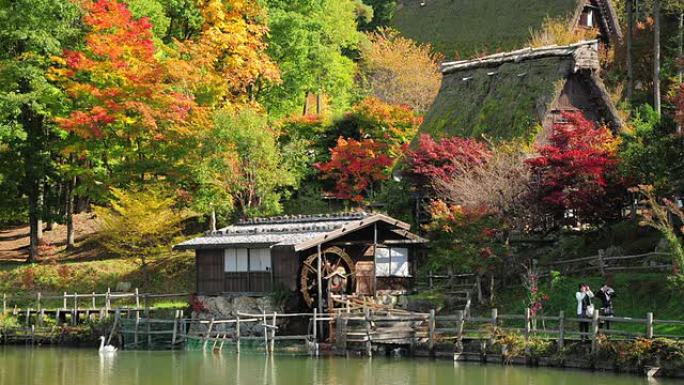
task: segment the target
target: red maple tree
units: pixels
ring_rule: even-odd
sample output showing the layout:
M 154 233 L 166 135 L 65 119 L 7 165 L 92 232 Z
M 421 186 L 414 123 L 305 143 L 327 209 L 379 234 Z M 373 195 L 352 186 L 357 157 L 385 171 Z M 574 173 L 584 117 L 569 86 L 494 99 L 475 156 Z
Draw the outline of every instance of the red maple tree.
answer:
M 475 165 L 485 162 L 491 155 L 486 144 L 470 138 L 454 137 L 445 137 L 436 142 L 429 134 L 422 134 L 419 138 L 417 149 L 407 151 L 408 170 L 416 185 L 423 186 L 428 184 L 437 179 L 446 180 L 461 172 Z
M 562 114 L 565 122 L 555 124 L 548 144 L 538 148 L 538 156 L 527 161 L 531 168 L 538 184 L 536 193 L 538 201 L 549 211 L 557 216 L 562 216 L 566 210 L 572 209 L 585 218 L 601 216 L 610 206 L 610 189 L 616 185 L 608 181 L 617 165 L 616 151 L 618 142 L 609 129 L 604 126 L 599 127 L 585 118 L 581 112 L 569 112 Z
M 345 139 L 341 137 L 337 140 L 337 146 L 331 149 L 331 159 L 327 162 L 313 165 L 321 172 L 321 179 L 334 181 L 334 191 L 331 191 L 337 199 L 347 199 L 357 202 L 363 202 L 371 191 L 375 182 L 389 178 L 386 171 L 393 163 L 392 158 L 386 154 L 387 150 L 386 145 L 377 142 L 372 139 L 364 139 L 359 141 L 354 139 Z

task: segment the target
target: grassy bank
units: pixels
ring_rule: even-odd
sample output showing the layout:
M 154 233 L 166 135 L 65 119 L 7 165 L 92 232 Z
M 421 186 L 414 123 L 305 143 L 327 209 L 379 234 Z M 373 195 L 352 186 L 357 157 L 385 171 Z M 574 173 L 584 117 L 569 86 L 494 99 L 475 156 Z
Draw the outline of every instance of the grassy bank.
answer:
M 107 259 L 90 261 L 70 262 L 60 262 L 52 261 L 35 264 L 26 264 L 8 263 L 0 264 L 0 292 L 5 293 L 40 292 L 45 293 L 80 292 L 78 293 L 106 292 L 108 288 L 114 289 L 122 282 L 129 283 L 131 288 L 137 287 L 149 292 L 158 292 L 162 293 L 191 291 L 194 286 L 194 258 L 188 254 L 183 254 L 168 260 L 151 265 L 148 272 L 149 282 L 145 283 L 140 266 L 130 259 Z

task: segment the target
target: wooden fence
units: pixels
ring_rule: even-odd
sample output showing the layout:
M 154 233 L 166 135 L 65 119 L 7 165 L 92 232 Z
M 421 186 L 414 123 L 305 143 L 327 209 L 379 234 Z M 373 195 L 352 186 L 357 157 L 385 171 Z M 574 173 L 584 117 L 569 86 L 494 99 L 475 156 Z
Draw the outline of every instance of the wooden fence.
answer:
M 465 311 L 459 311 L 454 315 L 435 315 L 434 310 L 427 314 L 375 314 L 368 309 L 362 314 L 346 314 L 340 311 L 336 316 L 336 347 L 338 351 L 346 351 L 351 344 L 371 355 L 373 343 L 407 344 L 413 347 L 420 343 L 427 344 L 431 355 L 436 343 L 453 342 L 456 352 L 463 349 L 463 340 L 474 340 L 487 341 L 492 345 L 501 332 L 520 333 L 526 344 L 532 338 L 537 338 L 554 341 L 560 351 L 568 341 L 586 340 L 591 342 L 592 353 L 597 353 L 599 337 L 626 339 L 643 338 L 650 339 L 658 337 L 677 339 L 684 339 L 684 320 L 662 320 L 654 318 L 653 313 L 647 313 L 644 318 L 614 317 L 603 317 L 596 309 L 592 318 L 567 317 L 562 311 L 558 316 L 532 316 L 528 308 L 521 314 L 499 314 L 497 309 L 492 309 L 489 317 L 472 317 L 467 315 Z M 657 326 L 672 326 L 681 326 L 682 333 L 677 334 L 658 333 Z M 615 326 L 640 324 L 641 331 L 621 330 Z M 575 326 L 584 321 L 588 326 L 588 332 L 581 332 Z
M 550 273 L 550 271 L 558 271 L 562 274 L 598 274 L 604 275 L 611 273 L 629 271 L 672 271 L 672 266 L 670 258 L 670 254 L 662 252 L 653 252 L 631 255 L 606 256 L 602 250 L 597 255 L 550 262 L 540 264 L 536 267 L 545 275 Z

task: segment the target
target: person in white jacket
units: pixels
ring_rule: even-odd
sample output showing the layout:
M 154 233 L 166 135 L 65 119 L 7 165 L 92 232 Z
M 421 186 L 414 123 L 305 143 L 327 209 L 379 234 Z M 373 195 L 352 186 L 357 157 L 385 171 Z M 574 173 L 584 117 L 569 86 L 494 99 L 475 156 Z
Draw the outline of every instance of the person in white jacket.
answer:
M 594 295 L 589 286 L 585 284 L 580 284 L 576 293 L 577 307 L 577 318 L 580 318 L 579 325 L 580 333 L 588 333 L 586 334 L 581 334 L 581 339 L 586 340 L 588 336 L 589 328 L 589 321 L 584 319 L 591 318 L 587 311 L 588 308 L 591 304 L 591 299 Z

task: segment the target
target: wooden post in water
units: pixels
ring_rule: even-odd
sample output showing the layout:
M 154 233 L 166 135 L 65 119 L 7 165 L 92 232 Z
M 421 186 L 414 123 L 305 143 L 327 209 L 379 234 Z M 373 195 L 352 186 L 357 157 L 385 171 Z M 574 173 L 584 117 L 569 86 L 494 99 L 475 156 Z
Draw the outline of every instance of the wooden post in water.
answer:
M 268 354 L 269 343 L 268 342 L 268 337 L 267 320 L 265 310 L 262 310 L 262 321 L 264 337 L 265 347 L 266 353 Z
M 594 311 L 592 315 L 592 330 L 591 335 L 592 339 L 591 352 L 592 354 L 596 354 L 598 351 L 598 343 L 599 321 L 599 311 L 598 309 L 594 309 Z
M 204 339 L 203 348 L 203 350 L 206 350 L 208 342 L 208 338 L 210 337 L 214 324 L 214 317 L 212 317 L 210 321 L 208 329 Z
M 116 309 L 114 322 L 112 326 L 109 337 L 108 336 L 107 344 L 110 344 L 121 317 L 120 313 L 120 309 Z
M 272 354 L 274 351 L 275 344 L 276 328 L 276 324 L 277 312 L 273 312 L 272 323 L 271 337 L 270 346 L 270 350 Z
M 648 312 L 646 316 L 646 338 L 651 340 L 654 336 L 654 316 L 652 312 Z
M 172 348 L 175 347 L 177 332 L 177 324 L 179 316 L 179 312 L 180 311 L 176 310 L 174 316 L 173 326 L 172 337 Z
M 315 307 L 313 310 L 313 339 L 316 344 L 317 341 L 317 310 Z
M 530 324 L 531 320 L 530 309 L 529 307 L 525 307 L 525 319 L 524 336 L 526 343 L 529 339 L 530 335 Z
M 147 315 L 146 318 L 146 322 L 147 342 L 147 348 L 150 349 L 151 349 L 152 344 L 151 325 L 151 321 L 149 317 L 149 315 Z
M 565 316 L 564 311 L 560 311 L 559 316 L 559 329 L 558 348 L 559 352 L 563 349 L 564 345 L 565 333 Z
M 137 347 L 139 341 L 139 337 L 138 334 L 139 328 L 140 318 L 136 310 L 135 326 L 134 331 L 134 345 Z
M 240 317 L 241 316 L 237 315 L 236 320 L 236 331 L 235 335 L 236 339 L 236 350 L 239 354 L 240 350 L 240 346 L 241 330 L 241 322 Z
M 372 349 L 371 326 L 371 322 L 370 311 L 368 307 L 364 307 L 364 316 L 366 323 L 366 352 L 369 357 L 372 357 Z
M 337 354 L 345 355 L 347 346 L 346 340 L 347 332 L 347 318 L 342 317 L 341 313 L 338 313 L 335 323 L 336 329 L 336 346 Z
M 462 346 L 463 335 L 465 320 L 465 313 L 462 309 L 457 312 L 458 321 L 457 326 L 457 330 L 456 349 L 459 353 L 463 351 L 463 344 Z
M 431 308 L 429 315 L 428 325 L 429 347 L 429 352 L 430 356 L 434 356 L 434 350 L 435 328 L 435 310 Z M 415 332 L 414 330 L 414 335 L 412 339 L 413 340 L 415 340 Z

